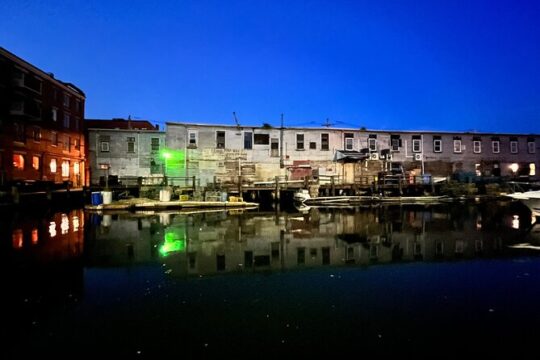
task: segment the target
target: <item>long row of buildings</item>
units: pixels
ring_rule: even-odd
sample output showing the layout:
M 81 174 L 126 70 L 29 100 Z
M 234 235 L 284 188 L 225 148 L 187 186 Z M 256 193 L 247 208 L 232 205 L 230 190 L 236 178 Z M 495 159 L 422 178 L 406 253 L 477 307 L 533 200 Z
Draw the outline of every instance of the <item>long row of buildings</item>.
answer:
M 463 132 L 403 131 L 386 131 L 358 129 L 272 127 L 268 125 L 260 126 L 230 126 L 167 122 L 164 131 L 144 120 L 116 119 L 106 120 L 84 119 L 85 94 L 73 84 L 61 81 L 0 47 L 0 184 L 9 185 L 17 182 L 68 183 L 76 187 L 98 184 L 106 177 L 158 179 L 195 177 L 201 186 L 216 182 L 224 184 L 270 182 L 278 176 L 292 180 L 303 179 L 307 176 L 318 177 L 332 177 L 334 181 L 344 184 L 357 182 L 384 172 L 397 172 L 414 175 L 428 174 L 443 177 L 464 173 L 485 177 L 523 176 L 536 179 L 539 162 L 540 135 Z

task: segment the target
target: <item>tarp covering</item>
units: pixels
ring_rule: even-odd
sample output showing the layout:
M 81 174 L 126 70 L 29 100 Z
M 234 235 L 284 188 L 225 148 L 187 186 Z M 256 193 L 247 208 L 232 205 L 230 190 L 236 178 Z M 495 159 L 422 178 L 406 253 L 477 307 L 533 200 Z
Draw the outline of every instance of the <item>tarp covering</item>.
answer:
M 337 152 L 336 150 L 333 161 L 359 161 L 367 159 L 369 156 L 369 154 L 364 153 L 357 151 L 352 151 L 338 150 Z

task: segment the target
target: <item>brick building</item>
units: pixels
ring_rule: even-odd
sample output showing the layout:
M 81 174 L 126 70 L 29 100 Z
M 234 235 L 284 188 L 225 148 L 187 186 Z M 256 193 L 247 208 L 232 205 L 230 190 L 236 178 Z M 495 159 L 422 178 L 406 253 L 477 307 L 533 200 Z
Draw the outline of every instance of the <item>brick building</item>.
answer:
M 29 183 L 39 183 L 43 182 L 59 184 L 69 182 L 75 187 L 81 187 L 86 184 L 85 167 L 85 142 L 83 125 L 85 101 L 85 94 L 73 84 L 56 79 L 52 73 L 47 73 L 8 51 L 0 47 L 0 185 L 7 185 L 24 182 Z

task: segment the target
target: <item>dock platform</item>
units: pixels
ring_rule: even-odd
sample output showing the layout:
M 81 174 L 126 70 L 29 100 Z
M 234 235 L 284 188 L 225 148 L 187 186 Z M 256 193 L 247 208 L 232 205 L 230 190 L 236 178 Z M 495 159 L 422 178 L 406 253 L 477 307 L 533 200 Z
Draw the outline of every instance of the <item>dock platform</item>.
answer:
M 147 199 L 139 199 L 118 200 L 109 204 L 89 205 L 85 205 L 85 209 L 90 211 L 117 210 L 150 210 L 173 209 L 190 209 L 225 208 L 229 209 L 234 208 L 259 207 L 258 203 L 239 201 L 162 201 Z

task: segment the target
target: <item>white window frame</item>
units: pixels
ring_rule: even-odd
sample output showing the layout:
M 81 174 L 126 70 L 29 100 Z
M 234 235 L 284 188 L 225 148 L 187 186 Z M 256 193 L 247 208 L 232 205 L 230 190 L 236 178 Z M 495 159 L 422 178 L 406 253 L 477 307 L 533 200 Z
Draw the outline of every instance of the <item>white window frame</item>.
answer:
M 390 144 L 392 151 L 399 151 L 400 147 L 400 138 L 391 138 L 390 143 Z
M 354 138 L 350 137 L 346 137 L 348 138 L 345 138 L 345 150 L 350 151 L 352 151 L 354 148 Z
M 454 153 L 462 153 L 462 140 L 460 139 L 454 139 L 453 142 L 453 147 Z
M 481 153 L 481 141 L 477 140 L 474 140 L 473 143 L 473 152 L 479 154 L 477 153 Z
M 497 154 L 500 153 L 500 141 L 498 140 L 492 140 L 492 152 Z
M 413 139 L 412 142 L 412 152 L 415 153 L 420 153 L 422 152 L 421 139 Z
M 368 147 L 371 152 L 377 151 L 377 139 L 375 138 L 368 138 Z
M 529 155 L 530 154 L 534 154 L 535 152 L 536 147 L 536 143 L 533 141 L 528 141 L 527 146 Z
M 517 154 L 519 149 L 518 146 L 518 141 L 510 141 L 510 153 L 515 154 Z
M 187 146 L 197 147 L 198 145 L 198 131 L 194 130 L 188 130 Z M 191 142 L 192 138 L 192 134 L 195 142 L 193 143 Z
M 433 140 L 433 151 L 436 153 L 441 153 L 442 151 L 442 140 L 440 139 L 437 139 Z

